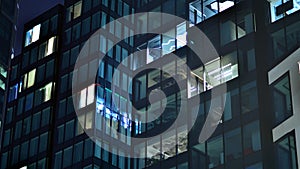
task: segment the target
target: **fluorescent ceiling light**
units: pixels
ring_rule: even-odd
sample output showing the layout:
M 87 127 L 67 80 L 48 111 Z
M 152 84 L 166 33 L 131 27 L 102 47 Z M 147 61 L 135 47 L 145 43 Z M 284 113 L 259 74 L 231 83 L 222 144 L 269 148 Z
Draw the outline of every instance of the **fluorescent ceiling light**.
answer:
M 234 5 L 234 2 L 232 1 L 226 1 L 222 3 L 215 2 L 211 4 L 211 9 L 218 11 L 218 3 L 220 8 L 220 12 L 221 12 L 229 8 Z

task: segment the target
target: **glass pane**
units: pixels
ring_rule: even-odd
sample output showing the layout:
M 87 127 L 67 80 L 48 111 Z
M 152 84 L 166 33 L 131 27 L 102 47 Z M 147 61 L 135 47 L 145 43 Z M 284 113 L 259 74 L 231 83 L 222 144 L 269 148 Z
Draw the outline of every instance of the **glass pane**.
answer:
M 223 138 L 221 137 L 217 137 L 219 138 L 215 138 L 209 141 L 208 140 L 207 147 L 207 153 L 209 160 L 209 168 L 217 167 L 218 166 L 224 164 L 224 160 L 223 143 Z
M 245 125 L 243 133 L 244 133 L 243 139 L 244 143 L 244 155 L 247 155 L 255 152 L 260 150 L 261 148 L 261 143 L 260 132 L 259 123 L 260 122 L 256 121 L 249 124 Z
M 292 115 L 292 108 L 291 93 L 289 77 L 287 74 L 284 78 L 277 82 L 273 85 L 273 99 L 275 120 L 275 123 L 278 124 L 286 119 Z
M 229 163 L 233 160 L 241 157 L 242 153 L 241 133 L 240 128 L 229 132 L 225 133 L 225 137 L 224 135 L 225 141 L 225 151 L 226 161 Z

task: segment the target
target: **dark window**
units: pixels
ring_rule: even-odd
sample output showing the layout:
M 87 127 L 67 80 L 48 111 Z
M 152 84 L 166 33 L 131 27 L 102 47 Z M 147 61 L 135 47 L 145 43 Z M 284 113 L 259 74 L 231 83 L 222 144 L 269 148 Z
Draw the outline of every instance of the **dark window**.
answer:
M 73 162 L 76 163 L 81 161 L 82 160 L 83 150 L 83 142 L 80 142 L 74 145 L 74 153 L 75 155 L 73 157 Z
M 46 78 L 52 77 L 54 73 L 55 68 L 54 64 L 55 66 L 54 60 L 52 60 L 47 63 L 46 72 Z
M 61 93 L 62 93 L 66 92 L 68 84 L 68 74 L 65 75 L 61 77 L 60 94 Z
M 50 31 L 52 32 L 56 32 L 58 27 L 58 15 L 53 16 L 50 20 Z
M 14 109 L 11 107 L 12 108 L 8 108 L 6 113 L 5 120 L 5 124 L 9 124 L 12 120 L 13 114 L 14 110 L 13 112 Z
M 37 112 L 39 113 L 34 114 L 32 120 L 32 131 L 34 131 L 38 129 L 39 129 L 40 126 L 41 112 Z
M 102 0 L 102 4 L 106 6 L 107 8 L 108 6 L 108 0 Z
M 38 47 L 36 47 L 31 50 L 30 59 L 30 64 L 32 64 L 36 62 L 38 57 Z
M 90 17 L 86 18 L 86 19 L 82 21 L 82 35 L 85 35 L 89 33 L 90 31 L 91 17 Z
M 118 15 L 123 16 L 123 4 L 122 0 L 118 0 Z
M 296 169 L 298 168 L 297 163 L 296 149 L 296 145 L 295 136 L 291 134 L 289 134 L 289 135 L 282 139 L 275 145 L 276 147 L 276 153 L 277 157 L 276 164 L 276 169 Z
M 286 119 L 292 115 L 292 106 L 291 93 L 289 77 L 290 76 L 286 75 L 274 84 L 273 85 L 273 104 L 275 120 L 275 124 L 278 124 Z
M 95 7 L 99 5 L 101 1 L 102 0 L 93 0 L 93 7 Z
M 258 108 L 257 94 L 256 81 L 254 81 L 242 86 L 241 91 L 241 103 L 242 113 L 247 113 L 252 111 Z
M 43 127 L 49 124 L 50 120 L 51 112 L 51 108 L 49 107 L 45 109 L 42 111 L 41 128 L 42 127 Z
M 92 0 L 83 0 L 83 12 L 86 12 L 90 10 L 92 5 Z
M 74 137 L 74 120 L 72 120 L 68 122 L 67 121 L 66 126 L 65 141 L 66 141 Z
M 67 103 L 67 114 L 70 114 L 74 112 L 74 108 L 73 99 L 71 95 L 69 98 L 68 96 Z
M 45 65 L 44 64 L 40 66 L 39 65 L 37 72 L 37 82 L 40 82 L 44 80 L 45 76 Z
M 72 31 L 72 40 L 76 40 L 80 38 L 81 23 L 77 23 L 79 24 L 74 25 Z
M 49 28 L 49 20 L 44 21 L 41 25 L 41 34 L 40 32 L 41 36 L 42 37 L 43 37 L 47 36 Z
M 68 67 L 69 65 L 70 53 L 71 52 L 67 51 L 63 53 L 62 57 L 62 61 L 61 68 L 64 69 Z
M 95 29 L 100 28 L 101 21 L 100 18 L 101 20 L 100 16 L 100 12 L 95 13 L 92 17 L 92 30 L 97 30 Z
M 70 65 L 74 65 L 76 61 L 79 54 L 79 46 L 77 46 L 71 49 L 71 53 L 70 58 L 71 56 L 70 61 Z
M 241 132 L 240 128 L 233 130 L 229 132 L 225 133 L 224 137 L 225 145 L 225 152 L 226 162 L 229 163 L 235 159 L 237 159 L 241 157 L 242 153 Z
M 21 115 L 19 114 L 23 113 L 24 99 L 24 97 L 23 97 L 19 99 L 18 102 L 17 115 Z
M 38 144 L 39 146 L 38 141 L 38 137 L 36 137 L 32 139 L 31 138 L 29 152 L 29 156 L 31 157 L 37 154 L 38 148 Z
M 40 153 L 46 151 L 48 146 L 48 133 L 49 132 L 45 133 L 41 135 L 40 135 L 39 150 Z
M 26 67 L 27 66 L 28 66 L 29 57 L 30 55 L 29 50 L 27 53 L 26 51 L 23 55 L 22 62 L 22 68 Z
M 23 126 L 23 130 L 22 135 L 26 135 L 30 133 L 31 125 L 31 116 L 27 117 L 25 120 L 24 118 Z
M 84 159 L 86 159 L 92 156 L 93 154 L 93 143 L 90 139 L 86 139 L 84 145 Z
M 11 17 L 12 20 L 14 20 L 15 13 L 16 7 L 16 0 L 2 0 L 1 3 L 1 8 L 3 11 L 4 12 L 8 15 L 7 16 Z
M 64 44 L 67 45 L 71 42 L 71 28 L 67 29 L 64 33 Z
M 12 160 L 12 164 L 16 164 L 19 160 L 19 158 L 20 146 L 19 145 L 15 147 L 14 147 L 13 151 Z
M 64 148 L 63 159 L 63 168 L 65 168 L 71 165 L 72 163 L 72 147 L 73 146 L 69 147 L 65 149 Z
M 11 130 L 9 129 L 4 132 L 3 147 L 5 147 L 10 144 L 11 138 Z
M 59 144 L 63 142 L 64 140 L 64 125 L 61 125 L 57 127 L 57 143 Z
M 55 155 L 54 168 L 55 169 L 61 169 L 62 157 L 62 151 L 59 151 L 61 152 L 57 152 Z
M 6 153 L 2 153 L 1 162 L 1 168 L 7 168 L 8 154 L 8 152 L 4 152 Z
M 11 77 L 11 81 L 12 80 L 16 79 L 18 70 L 18 65 L 16 65 L 12 67 Z
M 247 155 L 260 150 L 261 148 L 260 130 L 259 126 L 259 122 L 258 121 L 254 121 L 256 122 L 253 122 L 244 126 L 243 132 L 244 150 L 244 155 Z
M 209 164 L 210 168 L 213 168 L 220 165 L 224 164 L 224 157 L 223 142 L 223 138 L 221 137 L 216 137 L 218 138 L 211 139 L 207 144 L 207 153 L 209 160 Z
M 43 159 L 38 161 L 37 166 L 38 169 L 45 169 L 46 168 L 46 164 L 47 162 L 46 158 Z
M 65 116 L 66 112 L 66 99 L 64 99 L 60 101 L 59 104 L 58 114 L 57 117 L 60 118 L 64 116 Z
M 22 129 L 22 121 L 18 121 L 16 124 L 14 134 L 14 138 L 15 140 L 20 138 L 21 137 Z
M 27 159 L 28 157 L 28 151 L 29 145 L 29 141 L 24 142 L 21 146 L 20 159 L 21 161 Z

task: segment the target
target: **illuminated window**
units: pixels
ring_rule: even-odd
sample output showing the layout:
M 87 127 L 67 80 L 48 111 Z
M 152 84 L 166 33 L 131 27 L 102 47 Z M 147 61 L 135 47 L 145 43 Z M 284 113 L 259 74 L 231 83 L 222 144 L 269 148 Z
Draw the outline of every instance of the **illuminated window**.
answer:
M 76 18 L 80 16 L 81 16 L 82 6 L 82 1 L 80 1 L 75 4 L 67 8 L 66 15 L 66 22 L 72 21 L 71 20 Z
M 4 77 L 6 78 L 7 74 L 7 72 L 0 64 L 0 74 Z
M 274 22 L 282 18 L 287 15 L 289 15 L 299 10 L 300 8 L 300 1 L 298 0 L 269 0 L 270 4 L 271 22 Z
M 86 89 L 82 89 L 84 90 L 81 90 L 79 100 L 79 108 L 82 108 L 86 106 Z
M 237 57 L 237 53 L 236 51 L 221 57 L 217 57 L 217 58 L 204 64 L 204 66 L 198 67 L 198 68 L 191 71 L 191 76 L 188 82 L 189 87 L 188 96 L 191 97 L 203 91 L 209 90 L 210 89 L 214 87 L 238 77 L 238 66 Z
M 38 40 L 40 36 L 40 32 L 41 24 L 39 24 L 33 27 L 33 28 L 26 32 L 25 43 L 25 47 Z
M 52 81 L 51 83 L 49 83 L 40 89 L 39 90 L 39 97 L 41 98 L 42 102 L 46 102 L 50 100 L 52 96 L 52 88 L 54 84 Z M 36 94 L 37 96 L 37 91 Z
M 28 81 L 27 88 L 28 88 L 34 85 L 35 81 L 35 79 L 36 69 L 33 70 L 28 73 Z
M 74 5 L 74 15 L 73 19 L 74 19 L 80 16 L 81 15 L 82 1 L 80 1 L 75 4 Z
M 196 24 L 202 22 L 202 21 L 211 17 L 217 14 L 218 13 L 223 11 L 235 5 L 234 0 L 223 0 L 223 2 L 219 2 L 216 0 L 203 0 L 203 2 L 202 2 L 199 0 L 195 0 L 194 2 L 190 3 L 189 8 L 189 17 L 192 24 Z
M 94 102 L 95 90 L 95 86 L 94 85 L 90 85 L 87 90 L 88 94 L 87 92 L 87 105 L 88 105 Z
M 47 50 L 46 56 L 50 55 L 51 54 L 55 51 L 56 39 L 56 37 L 51 37 L 48 41 L 47 48 L 46 52 Z

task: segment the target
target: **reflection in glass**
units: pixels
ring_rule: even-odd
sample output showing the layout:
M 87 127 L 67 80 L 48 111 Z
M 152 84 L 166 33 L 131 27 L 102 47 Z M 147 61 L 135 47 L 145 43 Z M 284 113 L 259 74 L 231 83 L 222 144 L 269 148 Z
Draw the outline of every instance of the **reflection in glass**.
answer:
M 218 166 L 224 164 L 224 160 L 223 143 L 223 138 L 221 137 L 216 137 L 218 138 L 211 139 L 207 144 L 207 154 L 209 158 L 209 163 L 208 167 L 211 168 L 217 167 Z
M 284 78 L 277 82 L 273 85 L 273 101 L 274 107 L 275 123 L 277 124 L 281 122 L 286 119 L 292 115 L 292 111 L 291 92 L 289 78 L 289 77 L 287 74 Z

